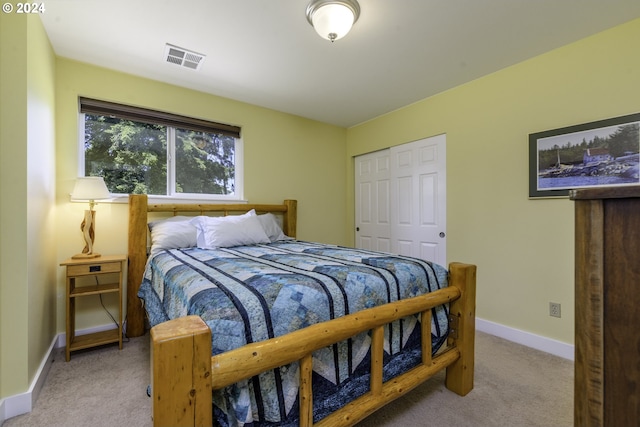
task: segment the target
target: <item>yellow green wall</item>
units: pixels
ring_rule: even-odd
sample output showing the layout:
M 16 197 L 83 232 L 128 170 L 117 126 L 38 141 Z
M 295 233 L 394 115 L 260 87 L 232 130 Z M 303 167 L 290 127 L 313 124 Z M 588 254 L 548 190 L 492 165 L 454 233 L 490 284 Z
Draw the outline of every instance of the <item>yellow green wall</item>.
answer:
M 574 338 L 574 316 L 573 203 L 567 199 L 528 200 L 528 134 L 633 113 L 640 111 L 640 55 L 635 54 L 640 47 L 640 20 L 635 20 L 434 96 L 347 130 L 347 230 L 353 230 L 354 219 L 353 189 L 353 156 L 443 133 L 447 134 L 447 260 L 478 264 L 477 316 L 483 319 L 571 344 Z M 550 301 L 562 303 L 562 319 L 549 317 L 547 305 Z M 353 234 L 349 233 L 349 243 L 353 243 Z
M 344 217 L 346 208 L 345 169 L 343 160 L 346 152 L 346 129 L 222 98 L 58 57 L 56 70 L 57 210 L 57 227 L 62 237 L 58 243 L 58 257 L 61 261 L 80 251 L 84 245 L 79 228 L 86 205 L 68 202 L 78 170 L 78 95 L 133 105 L 241 126 L 244 146 L 244 197 L 252 203 L 272 203 L 289 198 L 298 199 L 298 238 L 344 245 L 346 235 Z M 95 251 L 104 254 L 127 253 L 127 204 L 103 203 L 97 206 Z M 97 302 L 78 309 L 77 325 L 80 329 L 109 324 L 109 319 Z M 64 330 L 64 272 L 60 268 L 58 280 L 58 331 Z
M 0 108 L 0 398 L 27 391 L 57 332 L 55 312 L 56 262 L 55 232 L 53 227 L 55 182 L 54 97 L 55 58 L 40 20 L 35 16 L 4 14 L 0 15 L 0 90 L 2 94 Z

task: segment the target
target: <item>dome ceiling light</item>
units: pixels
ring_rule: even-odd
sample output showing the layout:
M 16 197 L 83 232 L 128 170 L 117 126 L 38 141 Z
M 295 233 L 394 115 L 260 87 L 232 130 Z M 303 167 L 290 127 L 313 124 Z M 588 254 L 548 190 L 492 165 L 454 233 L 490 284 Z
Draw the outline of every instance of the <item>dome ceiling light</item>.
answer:
M 345 36 L 350 30 L 353 24 L 357 21 L 360 14 L 360 6 L 356 0 L 313 0 L 307 7 L 306 13 L 307 19 L 319 35 L 324 38 L 333 42 Z

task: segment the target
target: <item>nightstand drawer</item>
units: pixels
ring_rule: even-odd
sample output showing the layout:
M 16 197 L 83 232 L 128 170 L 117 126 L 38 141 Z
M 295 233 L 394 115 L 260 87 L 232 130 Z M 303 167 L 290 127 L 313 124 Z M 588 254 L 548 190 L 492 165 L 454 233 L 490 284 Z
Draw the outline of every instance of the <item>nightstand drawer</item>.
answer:
M 84 264 L 80 265 L 67 265 L 67 275 L 68 277 L 84 275 L 116 272 L 120 272 L 122 263 L 120 262 L 111 262 L 107 263 Z

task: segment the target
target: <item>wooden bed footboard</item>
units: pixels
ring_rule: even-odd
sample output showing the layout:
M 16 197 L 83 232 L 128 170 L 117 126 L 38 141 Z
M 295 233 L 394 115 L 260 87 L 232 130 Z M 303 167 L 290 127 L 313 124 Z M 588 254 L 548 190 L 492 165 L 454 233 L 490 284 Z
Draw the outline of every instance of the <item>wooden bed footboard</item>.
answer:
M 475 293 L 476 265 L 453 263 L 449 267 L 449 287 L 425 295 L 358 312 L 265 341 L 251 344 L 211 357 L 211 331 L 198 316 L 189 316 L 160 324 L 151 329 L 152 349 L 151 365 L 152 387 L 152 415 L 155 426 L 212 426 L 212 403 L 211 392 L 262 372 L 296 361 L 300 362 L 300 426 L 351 426 L 391 401 L 405 394 L 446 367 L 446 387 L 462 397 L 473 389 L 475 324 Z M 372 331 L 370 391 L 317 423 L 313 424 L 312 371 L 312 353 L 316 350 L 368 330 Z M 387 382 L 382 382 L 383 338 L 384 325 L 417 312 L 421 314 L 422 346 L 422 364 Z M 446 351 L 431 357 L 431 308 L 449 302 L 451 330 Z

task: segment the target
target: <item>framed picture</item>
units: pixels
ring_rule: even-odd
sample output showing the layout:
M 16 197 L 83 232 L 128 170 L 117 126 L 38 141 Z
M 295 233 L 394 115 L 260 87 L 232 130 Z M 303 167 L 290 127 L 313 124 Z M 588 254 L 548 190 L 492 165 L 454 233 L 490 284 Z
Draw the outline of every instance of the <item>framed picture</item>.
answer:
M 639 158 L 640 148 L 640 113 L 536 133 L 529 135 L 529 198 L 567 197 L 571 189 L 591 187 L 604 187 L 640 184 Z

